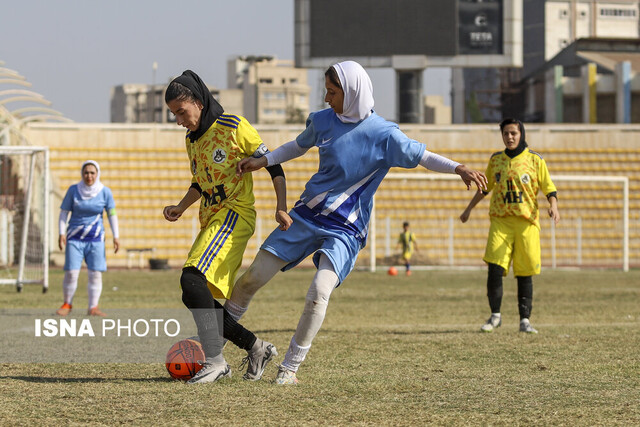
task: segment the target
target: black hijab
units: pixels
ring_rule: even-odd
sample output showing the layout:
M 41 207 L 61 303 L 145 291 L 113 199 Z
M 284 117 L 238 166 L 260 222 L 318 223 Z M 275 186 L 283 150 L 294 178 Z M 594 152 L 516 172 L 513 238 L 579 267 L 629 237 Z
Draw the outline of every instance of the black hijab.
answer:
M 525 131 L 523 123 L 519 120 L 510 118 L 503 120 L 500 124 L 501 133 L 505 126 L 511 124 L 517 124 L 519 128 L 520 134 L 520 138 L 518 146 L 512 150 L 505 147 L 505 153 L 509 158 L 513 158 L 522 153 L 528 145 L 525 138 Z
M 197 74 L 190 70 L 186 70 L 178 77 L 172 80 L 188 88 L 203 105 L 202 115 L 199 126 L 197 130 L 188 134 L 189 139 L 193 142 L 200 138 L 223 113 L 224 111 L 223 107 L 214 99 L 205 83 L 200 78 Z

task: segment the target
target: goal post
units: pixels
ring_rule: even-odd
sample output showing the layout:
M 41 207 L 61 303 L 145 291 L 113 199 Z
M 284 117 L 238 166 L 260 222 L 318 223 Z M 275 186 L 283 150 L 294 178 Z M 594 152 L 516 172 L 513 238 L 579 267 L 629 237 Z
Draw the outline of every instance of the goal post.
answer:
M 19 293 L 25 284 L 40 284 L 44 293 L 48 290 L 49 248 L 50 219 L 49 210 L 50 185 L 49 158 L 49 147 L 25 146 L 8 146 L 0 145 L 0 285 L 15 285 Z
M 371 271 L 375 271 L 377 265 L 394 265 L 390 252 L 391 242 L 396 242 L 402 222 L 409 221 L 418 241 L 419 252 L 429 254 L 412 261 L 412 267 L 462 267 L 481 266 L 489 226 L 488 197 L 479 204 L 466 224 L 459 223 L 459 216 L 472 198 L 475 187 L 467 193 L 458 175 L 414 172 L 391 172 L 386 177 L 375 196 L 367 243 L 368 259 L 363 261 Z M 555 268 L 559 266 L 620 268 L 629 271 L 630 239 L 640 239 L 640 235 L 630 236 L 629 203 L 629 178 L 624 176 L 551 175 L 558 188 L 561 221 L 557 228 L 547 219 L 544 195 L 538 194 L 540 211 L 542 256 L 543 264 Z

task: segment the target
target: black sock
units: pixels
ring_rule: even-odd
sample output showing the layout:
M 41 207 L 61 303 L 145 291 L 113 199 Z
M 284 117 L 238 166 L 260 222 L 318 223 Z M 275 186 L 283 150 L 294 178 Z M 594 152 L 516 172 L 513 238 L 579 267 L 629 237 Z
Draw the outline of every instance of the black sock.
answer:
M 518 288 L 518 306 L 520 318 L 521 319 L 530 317 L 532 308 L 533 287 L 532 280 L 532 276 L 517 276 Z
M 183 292 L 182 298 L 185 305 L 191 310 L 198 329 L 198 334 L 206 356 L 214 356 L 222 352 L 222 336 L 244 350 L 249 351 L 256 342 L 256 336 L 236 321 L 212 295 L 207 285 L 206 277 L 194 267 L 188 267 L 183 270 L 181 281 Z
M 224 315 L 223 326 L 223 333 L 224 337 L 239 347 L 249 352 L 258 338 L 251 332 L 238 323 L 218 301 L 215 302 L 222 308 Z
M 185 305 L 191 312 L 197 327 L 198 335 L 206 357 L 209 358 L 215 357 L 221 354 L 223 345 L 221 325 L 222 325 L 222 312 L 217 309 L 216 302 L 208 288 L 206 278 L 200 271 L 193 267 L 188 267 L 183 269 L 180 281 L 183 293 L 182 300 Z
M 503 283 L 502 281 L 504 270 L 501 266 L 495 264 L 489 263 L 488 266 L 487 292 L 490 308 L 492 313 L 499 313 L 501 308 L 501 304 L 503 293 Z

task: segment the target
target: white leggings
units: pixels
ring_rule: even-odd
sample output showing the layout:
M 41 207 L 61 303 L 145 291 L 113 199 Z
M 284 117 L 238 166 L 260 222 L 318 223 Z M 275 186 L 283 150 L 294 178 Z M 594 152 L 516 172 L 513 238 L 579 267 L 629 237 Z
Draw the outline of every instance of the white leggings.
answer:
M 321 254 L 318 269 L 312 281 L 306 296 L 305 305 L 294 336 L 295 342 L 302 347 L 308 347 L 319 330 L 323 322 L 331 293 L 338 283 L 339 279 L 326 255 Z M 260 250 L 248 270 L 239 278 L 234 287 L 230 300 L 236 305 L 246 309 L 255 293 L 262 287 L 287 263 L 266 250 Z
M 88 269 L 88 291 L 89 309 L 96 307 L 98 304 L 102 289 L 102 272 Z M 63 283 L 63 292 L 64 302 L 72 306 L 72 301 L 77 288 L 77 283 L 80 270 L 69 270 L 65 272 Z

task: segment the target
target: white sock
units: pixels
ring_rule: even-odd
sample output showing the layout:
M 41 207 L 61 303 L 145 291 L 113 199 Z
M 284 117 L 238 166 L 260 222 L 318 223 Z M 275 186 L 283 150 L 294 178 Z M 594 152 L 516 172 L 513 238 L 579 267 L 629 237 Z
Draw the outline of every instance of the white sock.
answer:
M 98 304 L 102 289 L 102 272 L 93 270 L 88 270 L 88 291 L 89 309 L 91 309 L 98 306 Z
M 227 300 L 224 305 L 224 307 L 231 316 L 236 322 L 238 322 L 244 314 L 247 311 L 248 307 L 242 307 L 239 305 L 230 300 Z
M 208 357 L 206 358 L 206 362 L 211 364 L 215 366 L 226 365 L 226 361 L 222 353 L 212 357 Z
M 77 283 L 80 270 L 69 270 L 65 272 L 63 283 L 63 294 L 64 302 L 72 306 L 72 301 L 77 287 Z
M 285 368 L 296 373 L 300 365 L 304 360 L 311 346 L 302 347 L 297 344 L 294 337 L 292 337 L 290 344 L 281 366 Z
M 296 329 L 295 338 L 296 342 L 302 347 L 309 347 L 314 339 L 322 324 L 326 314 L 328 303 L 331 293 L 340 280 L 333 269 L 333 265 L 323 253 L 320 258 L 318 270 L 310 286 L 306 297 L 304 309 Z

